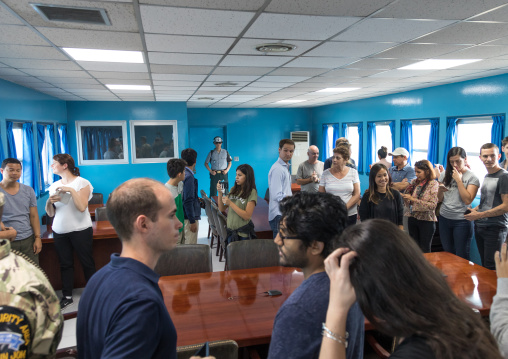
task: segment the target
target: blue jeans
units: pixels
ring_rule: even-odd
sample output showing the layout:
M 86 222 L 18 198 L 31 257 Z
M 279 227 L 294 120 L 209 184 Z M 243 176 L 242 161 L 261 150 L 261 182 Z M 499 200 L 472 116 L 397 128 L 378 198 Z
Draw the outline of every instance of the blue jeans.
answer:
M 273 238 L 275 239 L 278 233 L 279 228 L 279 224 L 281 217 L 281 215 L 278 215 L 271 220 L 269 222 L 271 228 L 273 232 Z
M 448 219 L 442 216 L 439 216 L 439 230 L 441 242 L 445 251 L 455 254 L 467 260 L 470 260 L 470 246 L 473 234 L 473 222 L 464 219 L 462 220 L 456 220 Z
M 476 241 L 483 266 L 489 269 L 495 270 L 495 263 L 494 258 L 495 252 L 501 250 L 501 245 L 505 242 L 508 231 L 508 228 L 504 227 L 495 227 L 479 226 L 475 225 L 474 232 Z

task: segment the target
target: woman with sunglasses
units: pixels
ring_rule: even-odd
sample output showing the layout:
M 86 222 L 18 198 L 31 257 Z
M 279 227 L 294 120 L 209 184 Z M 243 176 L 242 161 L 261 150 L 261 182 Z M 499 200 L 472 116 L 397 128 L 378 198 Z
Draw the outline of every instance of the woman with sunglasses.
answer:
M 404 216 L 408 216 L 408 228 L 409 234 L 418 244 L 424 253 L 430 252 L 432 239 L 435 231 L 437 218 L 435 212 L 437 205 L 439 184 L 435 179 L 436 175 L 431 164 L 428 160 L 421 160 L 415 163 L 415 168 L 416 178 L 410 184 L 402 195 L 405 205 L 405 211 Z

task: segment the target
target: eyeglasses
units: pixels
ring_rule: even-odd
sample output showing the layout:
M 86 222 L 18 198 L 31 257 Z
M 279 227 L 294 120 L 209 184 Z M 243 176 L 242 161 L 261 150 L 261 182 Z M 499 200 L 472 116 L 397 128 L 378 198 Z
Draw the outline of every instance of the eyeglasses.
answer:
M 282 233 L 281 229 L 279 225 L 279 231 L 278 231 L 280 239 L 284 245 L 284 241 L 288 239 L 292 240 L 301 239 L 295 236 L 287 236 L 283 235 L 283 231 Z

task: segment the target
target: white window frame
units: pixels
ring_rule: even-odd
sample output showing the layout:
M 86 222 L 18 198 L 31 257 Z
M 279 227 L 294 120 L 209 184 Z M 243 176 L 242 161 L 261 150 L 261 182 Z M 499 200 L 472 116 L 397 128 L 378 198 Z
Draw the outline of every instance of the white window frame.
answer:
M 76 121 L 76 132 L 78 151 L 78 165 L 99 165 L 122 164 L 127 164 L 129 163 L 127 147 L 128 146 L 127 135 L 127 130 L 126 121 Z M 81 131 L 82 127 L 111 127 L 114 126 L 121 126 L 122 130 L 123 146 L 123 159 L 114 159 L 110 160 L 106 159 L 96 160 L 84 160 L 82 148 L 82 141 Z

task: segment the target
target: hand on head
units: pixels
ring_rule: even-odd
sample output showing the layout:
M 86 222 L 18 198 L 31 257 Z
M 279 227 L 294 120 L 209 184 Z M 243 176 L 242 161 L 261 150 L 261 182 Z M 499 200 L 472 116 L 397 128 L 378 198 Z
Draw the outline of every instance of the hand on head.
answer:
M 349 267 L 354 257 L 356 257 L 357 253 L 347 248 L 339 248 L 330 254 L 325 261 L 325 269 L 330 279 L 330 299 L 329 308 L 335 308 L 339 310 L 346 311 L 353 305 L 356 300 L 356 295 L 350 280 L 350 276 Z
M 508 244 L 504 243 L 501 248 L 501 251 L 496 251 L 494 261 L 495 259 L 496 273 L 498 278 L 508 278 L 508 266 L 507 249 L 507 245 Z

